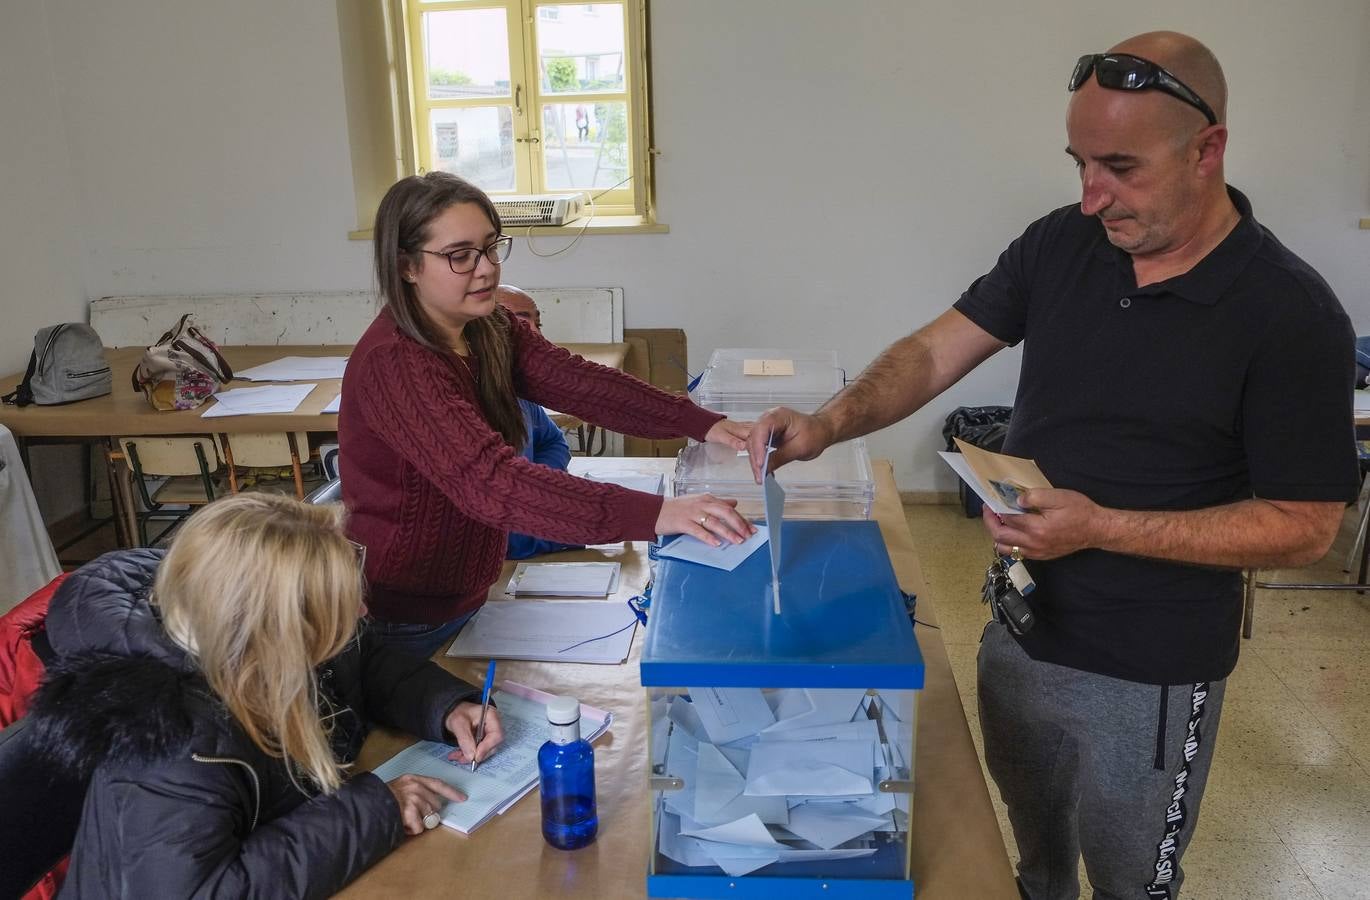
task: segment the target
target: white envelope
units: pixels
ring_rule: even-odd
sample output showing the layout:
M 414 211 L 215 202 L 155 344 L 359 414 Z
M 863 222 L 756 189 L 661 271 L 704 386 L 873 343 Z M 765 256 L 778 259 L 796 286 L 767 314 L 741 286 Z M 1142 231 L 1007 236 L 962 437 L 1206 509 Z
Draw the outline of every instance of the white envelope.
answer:
M 707 841 L 773 850 L 778 850 L 783 847 L 771 835 L 765 824 L 755 815 L 750 815 L 743 818 L 712 827 L 698 827 L 690 829 L 682 829 L 681 834 Z
M 747 773 L 745 794 L 755 796 L 805 795 L 810 796 L 843 796 L 866 795 L 872 793 L 874 768 L 871 743 L 864 741 L 759 741 L 752 749 Z
M 706 687 L 688 689 L 697 714 L 711 742 L 718 744 L 724 744 L 755 733 L 775 723 L 774 715 L 759 688 L 735 688 Z
M 887 824 L 889 818 L 874 815 L 850 804 L 805 804 L 790 811 L 790 822 L 784 827 L 798 837 L 827 851 Z
M 671 698 L 668 709 L 668 715 L 672 722 L 684 729 L 687 733 L 697 740 L 708 740 L 708 735 L 699 716 L 696 706 L 677 694 Z
M 863 718 L 855 721 L 788 729 L 780 731 L 771 728 L 758 736 L 762 742 L 778 740 L 797 741 L 865 740 L 870 742 L 874 747 L 879 747 L 879 733 L 877 723 L 873 720 Z
M 865 695 L 865 689 L 805 689 L 806 708 L 798 714 L 791 712 L 798 704 L 796 699 L 786 698 L 782 703 L 782 709 L 792 714 L 783 716 L 777 711 L 777 721 L 764 731 L 777 732 L 797 728 L 839 723 L 852 721 Z

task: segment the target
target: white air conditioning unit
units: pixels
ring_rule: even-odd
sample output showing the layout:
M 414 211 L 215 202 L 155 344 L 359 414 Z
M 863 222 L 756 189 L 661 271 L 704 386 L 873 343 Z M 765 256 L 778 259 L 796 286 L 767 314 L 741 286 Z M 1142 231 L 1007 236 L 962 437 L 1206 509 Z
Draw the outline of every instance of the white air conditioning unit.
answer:
M 505 226 L 552 225 L 564 225 L 582 217 L 587 201 L 585 193 L 575 193 L 495 196 L 491 198 Z

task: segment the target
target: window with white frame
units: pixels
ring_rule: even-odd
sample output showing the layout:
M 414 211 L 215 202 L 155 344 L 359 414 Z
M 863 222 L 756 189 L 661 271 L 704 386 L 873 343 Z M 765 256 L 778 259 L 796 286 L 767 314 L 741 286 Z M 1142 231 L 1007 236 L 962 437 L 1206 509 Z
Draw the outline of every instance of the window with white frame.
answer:
M 644 0 L 569 4 L 519 0 L 408 0 L 405 8 L 416 168 L 421 171 L 439 169 L 460 174 L 493 195 L 583 191 L 594 197 L 597 215 L 648 214 L 649 186 Z

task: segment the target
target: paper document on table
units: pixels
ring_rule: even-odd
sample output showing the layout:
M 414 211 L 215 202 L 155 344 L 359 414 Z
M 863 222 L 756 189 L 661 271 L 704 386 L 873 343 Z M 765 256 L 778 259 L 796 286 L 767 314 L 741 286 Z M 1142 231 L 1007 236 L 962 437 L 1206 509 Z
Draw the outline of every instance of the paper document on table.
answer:
M 287 356 L 270 362 L 238 371 L 235 377 L 240 380 L 257 381 L 292 381 L 342 378 L 348 358 L 344 356 L 324 357 L 309 357 Z
M 714 547 L 690 535 L 681 535 L 658 551 L 658 557 L 672 558 L 700 564 L 727 571 L 732 571 L 768 540 L 770 532 L 767 527 L 758 525 L 755 532 L 739 545 L 725 541 L 718 547 Z
M 340 413 L 341 392 L 323 408 L 322 412 L 327 414 L 330 413 Z
M 545 703 L 552 695 L 507 681 L 492 696 L 504 733 L 504 740 L 492 755 L 481 761 L 475 772 L 446 757 L 455 747 L 443 743 L 422 741 L 410 746 L 375 769 L 373 773 L 388 783 L 403 774 L 419 774 L 437 778 L 459 789 L 469 797 L 465 802 L 448 802 L 441 812 L 443 824 L 463 833 L 470 833 L 494 816 L 502 813 L 538 784 L 537 752 L 548 737 Z M 586 741 L 594 741 L 606 731 L 612 722 L 612 714 L 581 704 L 581 732 Z
M 1024 513 L 1018 498 L 1029 489 L 1050 488 L 1051 484 L 1032 460 L 986 451 L 958 439 L 954 440 L 961 453 L 939 452 L 939 455 L 998 516 Z
M 621 565 L 617 563 L 599 562 L 577 562 L 573 563 L 518 563 L 508 585 L 507 592 L 512 596 L 565 597 L 606 597 L 616 589 Z
M 1353 392 L 1353 411 L 1359 415 L 1370 415 L 1370 390 L 1357 390 Z
M 600 664 L 620 664 L 627 658 L 638 620 L 633 610 L 624 602 L 562 600 L 556 601 L 495 600 L 486 603 L 463 629 L 445 654 L 452 657 L 511 659 Z
M 209 407 L 200 417 L 206 418 L 256 414 L 280 414 L 294 412 L 317 385 L 313 383 L 305 384 L 277 385 L 253 388 L 238 388 L 214 394 L 215 404 Z

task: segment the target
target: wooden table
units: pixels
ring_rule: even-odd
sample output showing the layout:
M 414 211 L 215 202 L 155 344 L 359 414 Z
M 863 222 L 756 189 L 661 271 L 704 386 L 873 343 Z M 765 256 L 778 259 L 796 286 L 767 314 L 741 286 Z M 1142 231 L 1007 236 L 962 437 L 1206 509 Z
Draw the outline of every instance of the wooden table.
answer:
M 145 350 L 141 347 L 105 348 L 113 379 L 112 394 L 64 405 L 19 407 L 0 405 L 0 424 L 9 427 L 25 453 L 29 443 L 97 443 L 102 446 L 107 464 L 119 543 L 129 547 L 135 543 L 136 530 L 129 519 L 135 506 L 126 466 L 111 464 L 109 456 L 120 436 L 276 432 L 332 432 L 337 430 L 337 415 L 322 411 L 341 391 L 341 379 L 320 379 L 305 400 L 291 413 L 201 418 L 212 403 L 193 410 L 162 411 L 152 408 L 141 391 L 132 389 L 131 376 Z M 266 346 L 224 346 L 219 348 L 235 372 L 288 356 L 349 356 L 353 345 L 270 345 Z M 622 369 L 629 348 L 626 343 L 566 345 L 567 350 L 608 366 Z M 7 394 L 22 380 L 23 372 L 0 379 L 0 394 Z M 235 381 L 230 387 L 259 386 L 266 383 Z
M 571 853 L 551 849 L 540 836 L 540 808 L 534 793 L 469 836 L 442 827 L 410 839 L 340 895 L 355 898 L 458 896 L 504 898 L 579 898 L 611 900 L 644 896 L 650 830 L 646 762 L 646 708 L 637 673 L 642 636 L 639 632 L 624 666 L 603 666 L 517 662 L 501 663 L 500 676 L 544 689 L 573 694 L 583 701 L 614 712 L 612 731 L 595 744 L 599 837 L 591 846 Z M 926 667 L 926 687 L 920 698 L 912 824 L 914 878 L 919 900 L 1016 900 L 1018 893 L 939 631 L 918 627 L 917 632 Z M 902 588 L 922 595 L 922 577 L 888 461 L 876 461 L 877 487 L 875 513 Z M 621 594 L 628 597 L 642 590 L 647 574 L 644 543 L 633 543 L 556 555 L 557 560 L 608 560 L 622 563 Z M 659 472 L 670 478 L 672 459 L 574 459 L 573 471 L 617 471 Z M 406 735 L 378 728 L 367 740 L 358 765 L 371 769 L 413 741 Z M 485 661 L 439 658 L 437 663 L 471 682 L 479 683 Z M 930 600 L 919 596 L 919 619 L 937 621 Z M 513 564 L 508 564 L 496 589 L 507 582 Z

